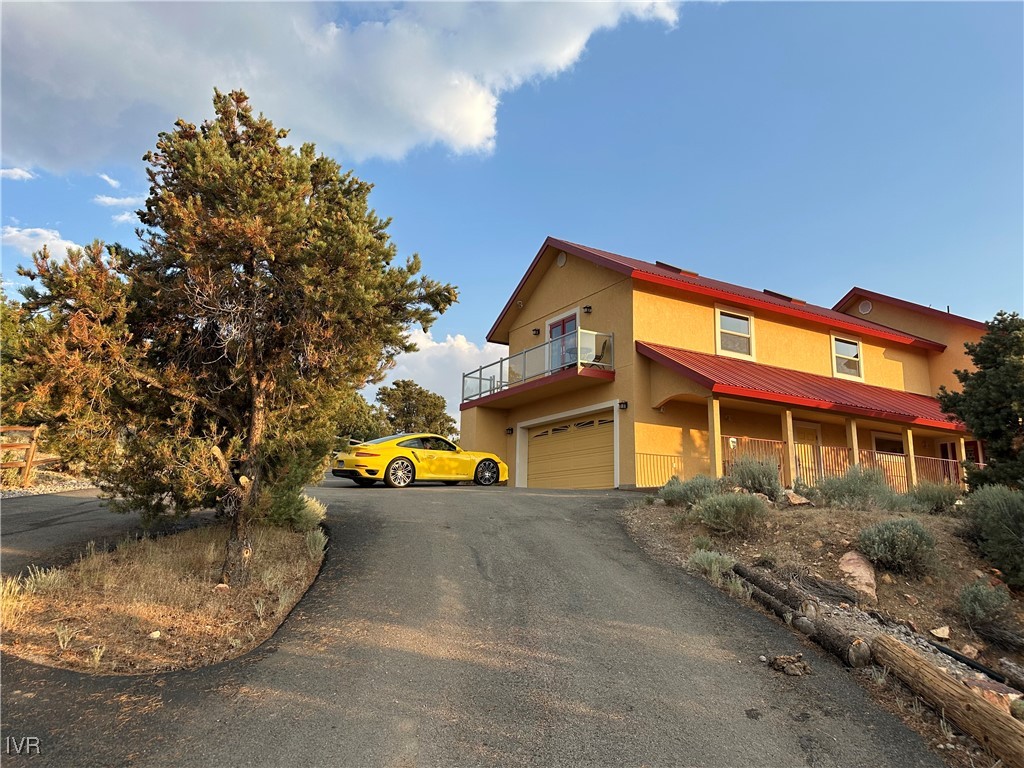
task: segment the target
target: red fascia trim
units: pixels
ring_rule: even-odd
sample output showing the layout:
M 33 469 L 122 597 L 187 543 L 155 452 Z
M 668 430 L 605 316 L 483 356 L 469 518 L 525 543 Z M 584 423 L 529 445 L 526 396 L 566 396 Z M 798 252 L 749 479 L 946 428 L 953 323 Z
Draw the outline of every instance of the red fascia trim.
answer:
M 830 327 L 842 329 L 858 335 L 878 338 L 920 348 L 941 352 L 947 347 L 940 343 L 896 332 L 888 333 L 878 328 L 871 328 L 852 323 L 846 323 L 841 320 L 825 317 L 794 307 L 787 307 L 757 300 L 712 288 L 674 280 L 634 269 L 631 276 L 635 279 L 727 301 L 734 305 L 766 310 L 770 312 L 792 316 Z
M 529 391 L 549 384 L 580 377 L 602 379 L 613 382 L 616 372 L 603 369 L 587 368 L 570 368 L 565 371 L 537 378 L 484 397 L 466 401 L 460 404 L 460 411 L 479 406 L 486 406 L 504 399 L 511 395 Z
M 891 421 L 895 421 L 924 426 L 967 433 L 965 426 L 959 422 L 940 421 L 884 411 L 828 402 L 815 399 L 726 385 L 716 385 L 710 388 L 716 394 L 763 401 L 775 402 L 822 410 L 834 411 Z
M 861 288 L 855 286 L 833 306 L 833 310 L 840 311 L 855 297 L 860 296 L 866 298 L 890 303 L 896 306 L 917 312 L 954 321 L 986 332 L 988 328 L 985 323 L 966 317 L 946 312 L 905 300 Z

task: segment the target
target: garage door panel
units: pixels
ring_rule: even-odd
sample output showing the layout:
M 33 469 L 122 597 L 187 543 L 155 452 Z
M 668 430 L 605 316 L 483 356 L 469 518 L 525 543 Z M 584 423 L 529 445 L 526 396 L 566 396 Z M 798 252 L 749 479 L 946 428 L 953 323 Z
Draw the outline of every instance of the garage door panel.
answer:
M 540 488 L 610 488 L 614 486 L 614 421 L 612 412 L 598 416 L 556 422 L 531 429 L 528 434 L 529 445 L 528 458 L 528 487 Z

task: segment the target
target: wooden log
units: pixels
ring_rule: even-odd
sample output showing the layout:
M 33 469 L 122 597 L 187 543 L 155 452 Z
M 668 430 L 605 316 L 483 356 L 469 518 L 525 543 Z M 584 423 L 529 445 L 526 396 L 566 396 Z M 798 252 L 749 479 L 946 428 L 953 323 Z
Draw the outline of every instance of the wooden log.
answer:
M 805 616 L 785 605 L 778 600 L 755 585 L 751 585 L 751 598 L 767 608 L 788 624 L 792 625 L 804 634 L 811 636 L 815 633 L 815 625 Z
M 1004 657 L 999 659 L 999 666 L 1000 670 L 1006 679 L 1007 683 L 1023 693 L 1024 693 L 1024 668 L 1016 664 L 1007 658 Z
M 856 668 L 867 666 L 871 661 L 872 654 L 870 642 L 865 638 L 849 634 L 826 621 L 820 620 L 815 623 L 816 631 L 814 638 L 817 643 L 841 659 L 846 665 Z
M 779 581 L 766 572 L 737 563 L 732 567 L 735 573 L 749 582 L 805 616 L 813 622 L 821 613 L 818 601 L 811 595 L 792 583 L 787 584 Z
M 892 637 L 881 635 L 872 642 L 872 652 L 877 663 L 890 670 L 945 718 L 970 735 L 1007 768 L 1024 768 L 1024 724 L 1005 714 L 1000 709 L 971 691 L 960 681 L 934 666 L 914 650 Z

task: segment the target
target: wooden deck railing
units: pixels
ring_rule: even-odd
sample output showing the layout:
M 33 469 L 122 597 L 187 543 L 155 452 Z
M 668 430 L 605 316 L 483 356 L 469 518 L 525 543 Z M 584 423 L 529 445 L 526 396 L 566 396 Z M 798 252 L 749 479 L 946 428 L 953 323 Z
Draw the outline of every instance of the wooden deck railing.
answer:
M 24 488 L 29 485 L 32 469 L 36 466 L 57 460 L 53 457 L 40 458 L 36 457 L 39 435 L 45 427 L 41 425 L 36 427 L 26 426 L 0 426 L 0 435 L 14 434 L 19 435 L 28 435 L 27 442 L 6 442 L 0 443 L 0 450 L 4 455 L 8 452 L 22 452 L 23 458 L 19 460 L 0 461 L 0 469 L 21 468 L 20 488 Z

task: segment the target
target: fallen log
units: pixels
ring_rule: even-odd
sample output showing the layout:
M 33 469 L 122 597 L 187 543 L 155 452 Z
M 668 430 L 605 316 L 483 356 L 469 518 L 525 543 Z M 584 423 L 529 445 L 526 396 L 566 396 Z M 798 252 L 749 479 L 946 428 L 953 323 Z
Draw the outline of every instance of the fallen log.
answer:
M 999 659 L 999 667 L 1007 683 L 1023 693 L 1024 693 L 1024 668 L 1016 664 L 1007 658 L 1003 657 Z
M 808 618 L 812 621 L 816 620 L 821 613 L 817 599 L 792 583 L 787 584 L 779 581 L 765 572 L 738 563 L 733 566 L 733 571 L 742 578 Z
M 788 624 L 792 625 L 804 634 L 810 636 L 815 635 L 816 627 L 807 617 L 781 602 L 774 597 L 755 585 L 751 584 L 751 598 L 771 611 Z
M 914 650 L 894 638 L 882 635 L 873 640 L 872 653 L 877 663 L 891 671 L 945 718 L 969 734 L 991 754 L 1008 768 L 1024 768 L 1024 724 L 1011 717 L 989 702 L 972 692 L 960 681 L 934 666 Z
M 866 639 L 845 632 L 826 621 L 820 620 L 815 623 L 816 632 L 813 638 L 818 644 L 838 657 L 848 666 L 856 668 L 867 666 L 871 661 L 872 656 L 871 643 Z

